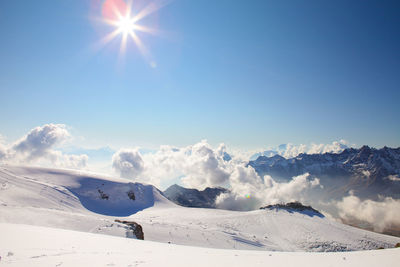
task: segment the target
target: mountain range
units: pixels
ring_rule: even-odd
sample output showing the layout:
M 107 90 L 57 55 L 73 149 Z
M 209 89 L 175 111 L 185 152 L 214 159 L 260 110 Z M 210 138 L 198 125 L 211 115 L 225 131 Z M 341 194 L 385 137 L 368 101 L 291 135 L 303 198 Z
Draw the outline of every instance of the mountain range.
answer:
M 253 167 L 260 176 L 270 175 L 276 180 L 287 181 L 294 177 L 308 172 L 312 177 L 317 177 L 321 180 L 321 184 L 332 193 L 329 197 L 339 198 L 351 191 L 361 197 L 366 197 L 374 199 L 380 196 L 389 196 L 395 198 L 400 198 L 400 148 L 392 148 L 386 147 L 379 149 L 372 148 L 368 146 L 364 146 L 358 149 L 349 148 L 340 153 L 308 154 L 301 154 L 293 158 L 287 159 L 279 155 L 275 155 L 271 157 L 261 156 L 254 161 L 250 161 L 248 165 Z
M 308 154 L 301 154 L 293 158 L 287 159 L 279 155 L 274 155 L 270 157 L 264 156 L 260 156 L 255 160 L 248 163 L 249 166 L 253 167 L 260 176 L 270 175 L 277 181 L 286 182 L 290 180 L 294 177 L 305 173 L 309 173 L 311 178 L 316 177 L 320 179 L 320 182 L 324 189 L 320 191 L 320 197 L 327 199 L 339 199 L 351 192 L 353 194 L 365 199 L 377 199 L 380 197 L 392 197 L 396 199 L 400 199 L 400 148 L 391 148 L 385 147 L 381 149 L 370 148 L 369 146 L 364 146 L 358 149 L 349 148 L 340 153 Z M 229 189 L 219 188 L 207 188 L 202 191 L 195 189 L 188 189 L 175 184 L 171 186 L 163 192 L 166 197 L 173 202 L 179 205 L 188 207 L 215 208 L 215 200 L 219 194 L 227 192 Z

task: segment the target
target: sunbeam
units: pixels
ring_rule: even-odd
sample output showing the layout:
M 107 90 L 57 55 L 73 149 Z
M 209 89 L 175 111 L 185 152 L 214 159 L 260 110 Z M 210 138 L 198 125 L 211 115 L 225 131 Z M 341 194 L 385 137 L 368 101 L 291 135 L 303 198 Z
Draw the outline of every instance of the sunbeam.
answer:
M 155 66 L 153 59 L 151 61 L 151 55 L 149 50 L 140 39 L 136 32 L 142 32 L 147 34 L 156 35 L 160 34 L 158 30 L 145 25 L 141 25 L 139 24 L 141 20 L 157 11 L 168 3 L 167 1 L 161 2 L 152 2 L 150 3 L 140 10 L 133 10 L 132 1 L 130 0 L 126 2 L 122 0 L 107 0 L 103 3 L 102 10 L 102 22 L 114 27 L 115 29 L 100 40 L 100 44 L 103 46 L 115 39 L 116 37 L 121 36 L 121 40 L 119 52 L 121 58 L 126 52 L 129 40 L 132 40 L 141 54 L 152 67 Z

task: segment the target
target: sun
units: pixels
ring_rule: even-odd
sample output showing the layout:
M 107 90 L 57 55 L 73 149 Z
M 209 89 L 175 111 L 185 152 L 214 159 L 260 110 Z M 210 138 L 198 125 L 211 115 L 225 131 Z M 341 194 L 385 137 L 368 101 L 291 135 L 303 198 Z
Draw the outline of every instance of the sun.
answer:
M 140 24 L 141 20 L 155 12 L 163 6 L 162 2 L 150 2 L 143 8 L 139 10 L 134 10 L 132 7 L 132 0 L 123 1 L 125 0 L 106 0 L 102 7 L 102 14 L 103 16 L 102 21 L 114 27 L 114 30 L 107 35 L 100 41 L 103 46 L 119 36 L 121 36 L 120 51 L 120 55 L 124 54 L 127 46 L 128 40 L 132 40 L 140 52 L 152 67 L 156 65 L 152 59 L 150 53 L 139 37 L 138 33 L 140 32 L 154 35 L 159 32 L 155 29 L 151 28 L 144 25 Z
M 128 15 L 121 17 L 115 24 L 119 32 L 123 34 L 124 35 L 133 34 L 135 29 L 135 24 L 133 18 L 132 18 Z

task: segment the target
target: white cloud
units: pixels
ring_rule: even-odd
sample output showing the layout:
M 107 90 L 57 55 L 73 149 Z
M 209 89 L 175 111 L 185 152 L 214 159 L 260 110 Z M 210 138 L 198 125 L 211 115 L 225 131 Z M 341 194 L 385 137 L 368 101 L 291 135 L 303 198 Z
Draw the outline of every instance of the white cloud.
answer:
M 194 145 L 181 148 L 169 146 L 161 146 L 157 152 L 141 155 L 137 149 L 124 149 L 114 154 L 113 159 L 113 167 L 122 177 L 133 178 L 139 181 L 151 183 L 158 185 L 163 181 L 173 180 L 179 177 L 182 177 L 182 183 L 186 186 L 196 188 L 203 188 L 209 186 L 223 185 L 229 179 L 228 164 L 223 158 L 225 150 L 224 146 L 220 146 L 216 151 L 204 140 Z
M 0 160 L 2 157 L 3 161 L 16 164 L 35 164 L 47 166 L 53 166 L 71 168 L 82 168 L 86 167 L 88 159 L 88 155 L 72 155 L 64 154 L 54 149 L 58 145 L 62 144 L 70 138 L 70 135 L 64 124 L 44 124 L 46 125 L 36 127 L 28 132 L 27 134 L 13 144 L 8 147 L 0 143 Z
M 228 187 L 231 191 L 219 197 L 216 204 L 221 208 L 237 210 L 247 210 L 256 209 L 263 205 L 304 199 L 305 193 L 311 188 L 319 186 L 319 179 L 310 179 L 308 174 L 301 175 L 286 183 L 278 183 L 269 176 L 265 176 L 263 180 L 251 166 L 246 167 L 246 163 L 233 155 L 231 160 L 226 160 L 226 147 L 223 143 L 215 149 L 204 140 L 196 144 L 190 146 L 179 148 L 168 146 L 162 146 L 157 152 L 141 155 L 137 149 L 119 151 L 113 157 L 113 168 L 123 177 L 133 178 L 138 181 L 147 182 L 158 186 L 163 182 L 180 180 L 185 187 L 201 189 L 219 186 Z M 250 194 L 251 198 L 245 198 L 246 194 Z
M 251 210 L 260 208 L 262 206 L 269 204 L 284 203 L 294 201 L 308 202 L 308 196 L 309 190 L 319 186 L 319 179 L 310 179 L 309 174 L 305 174 L 295 177 L 290 181 L 281 183 L 277 182 L 270 176 L 266 175 L 262 181 L 252 167 L 238 167 L 236 171 L 233 173 L 231 181 L 231 192 L 222 194 L 217 198 L 216 203 L 217 207 L 226 209 L 239 210 Z
M 333 143 L 331 144 L 312 144 L 310 148 L 308 149 L 307 153 L 310 154 L 314 154 L 333 153 L 339 153 L 350 146 L 349 142 L 345 140 L 341 139 L 343 140 L 331 142 Z
M 138 149 L 123 149 L 118 151 L 113 155 L 112 160 L 112 165 L 115 170 L 120 173 L 121 177 L 130 178 L 137 178 L 138 175 L 141 174 L 144 169 L 144 163 L 141 155 Z
M 66 140 L 70 136 L 67 130 L 65 125 L 61 124 L 47 124 L 42 126 L 39 126 L 33 129 L 26 135 L 14 144 L 11 149 L 11 153 L 14 153 L 16 157 L 22 158 L 26 161 L 31 161 L 51 154 L 52 148 L 56 145 L 61 143 Z
M 237 166 L 244 167 L 247 163 L 247 157 L 243 157 L 242 151 L 236 151 L 228 150 L 225 144 L 221 144 L 215 148 L 209 145 L 205 139 L 200 142 L 186 147 L 161 146 L 160 149 L 152 153 L 139 153 L 138 149 L 123 149 L 114 154 L 112 163 L 114 170 L 121 176 L 156 185 L 167 184 L 178 180 L 186 187 L 201 189 L 208 187 L 222 186 L 227 187 L 232 186 L 232 179 L 234 172 L 238 172 Z M 338 151 L 346 142 L 342 140 L 328 145 L 312 145 L 310 148 L 304 145 L 296 146 L 291 144 L 283 145 L 278 148 L 279 153 L 287 157 L 291 157 L 309 151 L 320 151 L 321 153 L 327 151 Z M 125 154 L 121 154 L 123 150 Z
M 338 140 L 340 141 L 335 141 L 330 144 L 318 144 L 312 143 L 309 145 L 302 144 L 298 145 L 295 145 L 291 143 L 281 145 L 277 147 L 268 148 L 266 151 L 260 152 L 253 154 L 252 159 L 256 159 L 257 156 L 262 155 L 270 157 L 274 155 L 278 155 L 282 156 L 286 158 L 292 158 L 297 156 L 302 153 L 311 154 L 335 153 L 340 153 L 345 149 L 355 145 L 354 144 L 350 145 L 348 141 L 344 140 Z
M 207 186 L 214 186 L 223 185 L 229 178 L 228 162 L 227 164 L 223 158 L 223 145 L 219 150 L 215 151 L 205 140 L 186 149 L 185 154 L 188 154 L 184 163 L 183 174 L 186 176 L 181 180 L 185 186 L 197 188 L 201 188 Z
M 48 159 L 56 166 L 66 168 L 79 169 L 83 169 L 87 167 L 89 157 L 85 154 L 76 155 L 72 154 L 63 154 L 62 152 L 58 151 L 53 151 L 49 154 Z
M 278 149 L 278 154 L 286 158 L 290 158 L 295 157 L 300 154 L 303 153 L 307 153 L 307 146 L 303 144 L 301 144 L 298 146 L 289 143 L 285 146 L 280 146 L 281 148 L 285 148 L 283 149 Z
M 366 222 L 373 226 L 374 230 L 380 232 L 391 229 L 393 227 L 400 227 L 400 199 L 394 199 L 390 197 L 387 197 L 378 201 L 368 200 L 362 200 L 356 196 L 352 195 L 345 197 L 340 201 L 336 205 L 338 209 L 340 218 L 346 221 L 357 221 Z

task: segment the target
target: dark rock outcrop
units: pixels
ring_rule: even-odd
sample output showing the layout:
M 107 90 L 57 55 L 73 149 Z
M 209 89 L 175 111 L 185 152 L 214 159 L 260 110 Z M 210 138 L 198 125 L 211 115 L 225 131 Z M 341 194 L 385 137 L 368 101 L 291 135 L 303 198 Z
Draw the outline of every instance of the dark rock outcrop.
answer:
M 135 195 L 133 191 L 134 190 L 131 190 L 127 192 L 127 194 L 129 198 L 129 199 L 134 200 L 135 200 Z
M 109 196 L 101 190 L 99 189 L 98 188 L 99 195 L 100 193 L 100 198 L 103 199 L 108 200 L 109 198 Z
M 135 222 L 131 221 L 123 221 L 116 219 L 115 222 L 124 224 L 130 227 L 130 228 L 133 232 L 137 239 L 144 240 L 144 233 L 141 225 Z
M 273 210 L 271 209 L 280 210 L 285 210 L 292 213 L 292 212 L 296 212 L 308 215 L 309 216 L 314 216 L 323 217 L 325 216 L 318 211 L 310 206 L 306 206 L 302 204 L 299 202 L 291 202 L 286 204 L 281 204 L 269 205 L 262 207 L 259 208 L 262 209 L 266 209 Z

